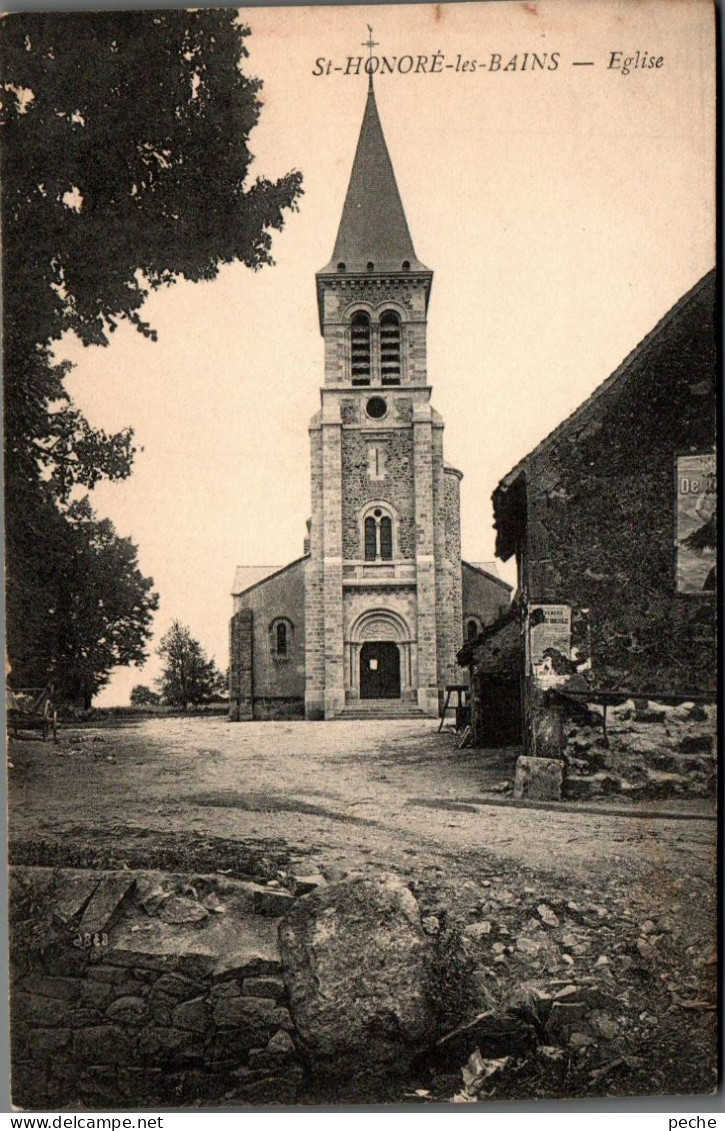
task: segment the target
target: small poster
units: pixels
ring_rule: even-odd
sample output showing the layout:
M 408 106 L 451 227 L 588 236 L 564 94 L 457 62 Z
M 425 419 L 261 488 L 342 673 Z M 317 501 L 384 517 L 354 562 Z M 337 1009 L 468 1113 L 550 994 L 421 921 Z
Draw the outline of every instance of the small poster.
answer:
M 677 591 L 681 593 L 700 593 L 716 590 L 716 536 L 716 466 L 714 454 L 680 456 L 677 460 L 677 484 L 676 579 Z
M 558 660 L 570 661 L 571 648 L 571 608 L 567 605 L 531 605 L 529 615 L 529 668 L 537 675 L 545 669 L 552 666 L 550 662 L 556 653 Z

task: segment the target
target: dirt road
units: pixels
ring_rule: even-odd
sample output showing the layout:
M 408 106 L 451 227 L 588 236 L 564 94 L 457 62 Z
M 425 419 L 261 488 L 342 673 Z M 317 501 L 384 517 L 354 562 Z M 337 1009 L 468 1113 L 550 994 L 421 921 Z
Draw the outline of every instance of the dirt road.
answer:
M 517 751 L 457 751 L 453 734 L 428 721 L 230 724 L 220 719 L 166 718 L 63 732 L 59 747 L 30 740 L 11 745 L 10 796 L 11 861 L 19 863 L 121 868 L 125 866 L 285 877 L 288 870 L 325 873 L 332 880 L 345 871 L 397 871 L 415 890 L 424 912 L 437 916 L 447 931 L 472 932 L 481 998 L 471 1009 L 497 1007 L 527 989 L 552 996 L 562 989 L 590 998 L 587 1032 L 560 1036 L 568 1052 L 556 1054 L 557 1078 L 549 1080 L 539 1060 L 527 1060 L 494 1089 L 497 1096 L 698 1092 L 712 1087 L 715 1058 L 715 824 L 703 801 L 679 803 L 678 818 L 619 814 L 586 811 L 572 803 L 557 811 L 515 807 L 486 791 L 512 776 Z M 605 1017 L 592 1012 L 592 993 L 610 1002 Z
M 715 824 L 703 820 L 643 818 L 581 812 L 573 805 L 563 812 L 486 805 L 485 788 L 512 776 L 515 751 L 457 750 L 451 731 L 439 734 L 431 721 L 230 724 L 221 719 L 150 719 L 124 726 L 64 732 L 59 746 L 25 741 L 14 744 L 10 787 L 12 839 L 65 837 L 71 828 L 86 835 L 130 826 L 164 832 L 191 832 L 247 841 L 257 838 L 285 841 L 292 852 L 310 857 L 310 863 L 354 868 L 394 864 L 409 871 L 415 857 L 453 861 L 474 854 L 583 881 L 625 873 L 640 890 L 667 888 L 685 872 L 695 882 L 710 883 L 715 841 Z

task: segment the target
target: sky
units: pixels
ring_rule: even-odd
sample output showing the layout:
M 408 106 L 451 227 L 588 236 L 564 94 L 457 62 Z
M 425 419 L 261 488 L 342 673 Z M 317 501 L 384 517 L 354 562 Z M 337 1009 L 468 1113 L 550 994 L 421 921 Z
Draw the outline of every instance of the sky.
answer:
M 418 258 L 435 272 L 428 324 L 429 372 L 434 404 L 445 420 L 446 459 L 462 470 L 463 557 L 476 562 L 494 559 L 491 494 L 500 478 L 596 388 L 679 298 L 714 265 L 714 6 L 702 0 L 493 3 L 356 7 L 244 9 L 249 27 L 247 70 L 264 80 L 261 122 L 251 135 L 252 176 L 276 177 L 296 168 L 304 174 L 304 197 L 273 242 L 276 266 L 254 273 L 240 265 L 226 266 L 212 283 L 182 283 L 151 296 L 141 313 L 159 331 L 156 344 L 122 325 L 107 348 L 85 348 L 66 337 L 56 352 L 76 362 L 67 387 L 92 424 L 112 431 L 131 424 L 140 448 L 130 480 L 95 488 L 93 505 L 138 545 L 141 570 L 154 578 L 161 600 L 146 666 L 117 670 L 96 704 L 125 705 L 134 683 L 152 684 L 161 666 L 153 650 L 173 619 L 182 620 L 224 670 L 235 565 L 281 565 L 300 555 L 310 504 L 308 422 L 318 406 L 324 354 L 317 319 L 314 275 L 331 257 L 364 108 L 367 79 L 346 71 L 348 57 L 366 56 L 367 24 L 394 71 L 375 77 L 378 108 Z M 625 68 L 638 51 L 656 66 Z M 499 565 L 502 576 L 516 582 L 511 562 Z M 547 67 L 532 70 L 534 53 Z

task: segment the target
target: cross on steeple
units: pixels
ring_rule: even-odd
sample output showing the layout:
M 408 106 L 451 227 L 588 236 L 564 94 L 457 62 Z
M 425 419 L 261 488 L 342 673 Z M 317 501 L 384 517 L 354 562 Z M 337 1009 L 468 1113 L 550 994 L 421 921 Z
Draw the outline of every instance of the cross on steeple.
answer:
M 367 25 L 369 35 L 368 40 L 363 42 L 362 45 L 368 48 L 369 52 L 368 66 L 369 88 L 372 89 L 373 82 L 372 73 L 372 65 L 371 67 L 373 49 L 380 45 L 373 38 L 373 28 L 369 25 Z

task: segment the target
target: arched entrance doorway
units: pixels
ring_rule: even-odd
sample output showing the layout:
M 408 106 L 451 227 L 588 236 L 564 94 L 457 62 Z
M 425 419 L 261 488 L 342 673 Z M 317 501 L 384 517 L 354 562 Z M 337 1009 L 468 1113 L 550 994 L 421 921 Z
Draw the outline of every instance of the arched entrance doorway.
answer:
M 389 641 L 363 643 L 360 654 L 360 699 L 399 699 L 401 695 L 401 675 L 400 652 L 397 644 Z
M 345 691 L 347 700 L 368 699 L 394 699 L 415 700 L 417 647 L 406 620 L 400 612 L 390 608 L 375 606 L 364 610 L 351 622 L 345 642 Z

